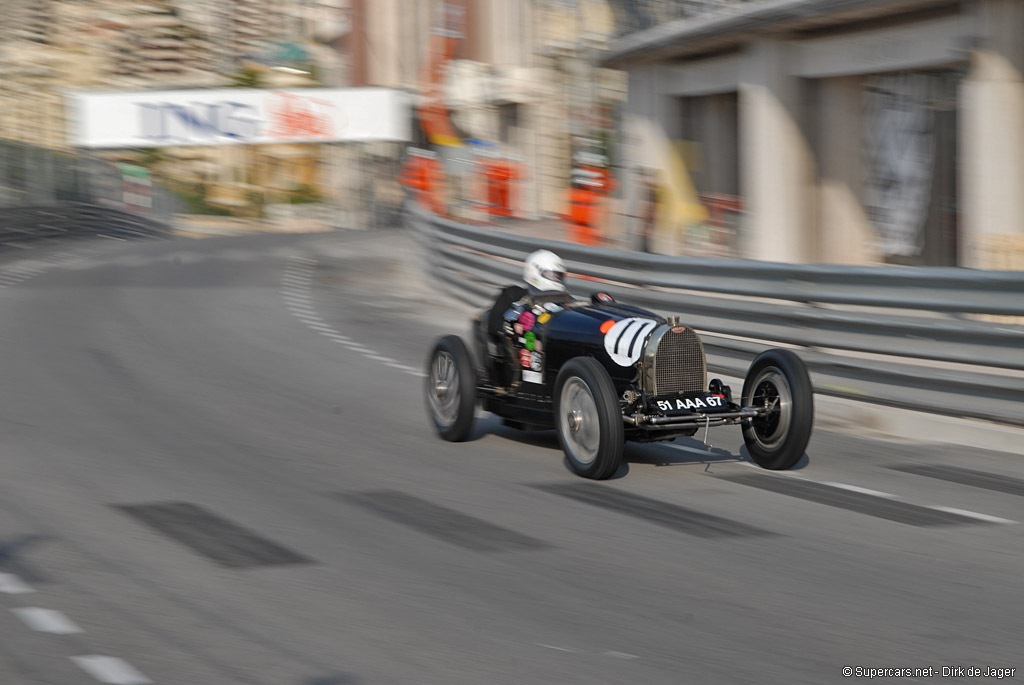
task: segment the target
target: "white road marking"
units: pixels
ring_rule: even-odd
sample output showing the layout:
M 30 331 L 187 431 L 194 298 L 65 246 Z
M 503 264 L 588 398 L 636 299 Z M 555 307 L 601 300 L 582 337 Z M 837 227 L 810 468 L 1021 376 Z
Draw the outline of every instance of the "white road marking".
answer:
M 897 499 L 897 496 L 889 493 L 870 489 L 848 484 L 836 482 L 824 482 L 821 484 L 833 487 L 859 493 L 889 499 Z
M 607 651 L 602 654 L 608 656 L 624 659 L 635 659 L 639 658 L 638 656 L 626 653 L 615 651 Z
M 22 581 L 17 575 L 5 573 L 0 573 L 0 592 L 7 594 L 25 594 L 34 592 L 34 589 Z
M 565 652 L 573 653 L 577 650 L 556 646 L 550 645 L 542 643 L 535 643 L 539 646 L 553 650 Z
M 112 685 L 146 685 L 153 682 L 129 664 L 120 658 L 96 655 L 70 657 L 72 661 L 98 681 Z
M 951 507 L 937 506 L 928 507 L 936 510 L 959 515 L 992 523 L 1009 524 L 1014 524 L 1018 523 L 1017 521 L 966 510 Z
M 89 257 L 95 250 L 84 250 L 53 255 L 41 261 L 37 261 L 33 263 L 15 266 L 0 271 L 0 289 L 16 285 L 46 272 L 51 268 L 69 265 L 79 262 Z M 22 246 L 15 244 L 8 245 L 31 250 L 31 246 Z
M 361 354 L 367 358 L 418 377 L 426 377 L 423 372 L 399 363 L 395 360 L 377 353 L 369 348 L 354 342 L 349 337 L 339 333 L 329 325 L 323 323 L 312 304 L 311 292 L 314 270 L 317 260 L 308 258 L 293 257 L 289 258 L 289 264 L 283 272 L 280 289 L 280 295 L 288 310 L 309 328 L 320 334 Z M 296 262 L 304 262 L 301 266 Z
M 845 490 L 882 498 L 897 500 L 901 499 L 898 495 L 838 482 L 824 481 L 817 481 L 789 473 L 768 472 L 773 475 L 820 483 L 820 484 Z M 1006 524 L 1018 524 L 1018 521 L 971 511 L 939 505 L 921 505 L 934 510 L 941 511 L 979 520 L 991 523 Z M 757 468 L 755 464 L 745 464 Z
M 73 634 L 83 632 L 82 629 L 61 612 L 44 608 L 32 607 L 22 607 L 20 608 L 12 608 L 11 611 L 33 630 L 56 634 Z

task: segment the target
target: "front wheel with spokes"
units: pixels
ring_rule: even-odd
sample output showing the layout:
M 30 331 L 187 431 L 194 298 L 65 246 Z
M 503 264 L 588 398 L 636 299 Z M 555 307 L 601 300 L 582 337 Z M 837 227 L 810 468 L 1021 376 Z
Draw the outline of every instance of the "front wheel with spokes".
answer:
M 606 369 L 592 357 L 578 357 L 566 363 L 560 371 L 556 380 L 553 395 L 556 427 L 560 444 L 573 471 L 582 476 L 599 480 L 611 477 L 618 469 L 622 460 L 624 444 L 623 422 L 614 385 Z
M 773 349 L 764 352 L 756 358 L 749 369 L 743 387 L 742 406 L 755 408 L 761 411 L 759 415 L 746 421 L 743 427 L 743 437 L 750 456 L 758 465 L 771 470 L 783 470 L 791 468 L 800 460 L 809 441 L 813 423 L 813 389 L 806 367 L 801 359 L 790 350 Z
M 454 442 L 465 441 L 471 433 L 474 419 L 476 384 L 471 356 L 464 342 L 458 336 L 448 335 L 438 340 L 428 360 L 426 372 L 425 389 L 429 416 L 442 439 Z

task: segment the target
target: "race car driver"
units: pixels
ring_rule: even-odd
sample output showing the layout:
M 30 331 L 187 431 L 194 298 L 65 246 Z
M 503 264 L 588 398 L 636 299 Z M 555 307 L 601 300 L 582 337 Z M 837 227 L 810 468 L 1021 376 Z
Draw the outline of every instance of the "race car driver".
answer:
M 538 250 L 528 255 L 524 263 L 523 278 L 527 288 L 517 285 L 507 286 L 501 290 L 489 314 L 488 329 L 493 334 L 497 334 L 502 326 L 502 316 L 511 307 L 516 305 L 533 306 L 537 300 L 548 301 L 571 300 L 564 283 L 565 273 L 565 265 L 559 256 L 549 250 Z
M 573 301 L 572 296 L 568 293 L 564 282 L 566 269 L 563 261 L 559 256 L 549 250 L 538 250 L 528 255 L 524 263 L 523 277 L 526 287 L 519 285 L 506 286 L 500 292 L 485 319 L 487 348 L 496 367 L 494 377 L 510 379 L 510 371 L 515 366 L 508 357 L 508 349 L 505 339 L 505 314 L 511 310 L 528 310 L 542 304 L 563 304 Z

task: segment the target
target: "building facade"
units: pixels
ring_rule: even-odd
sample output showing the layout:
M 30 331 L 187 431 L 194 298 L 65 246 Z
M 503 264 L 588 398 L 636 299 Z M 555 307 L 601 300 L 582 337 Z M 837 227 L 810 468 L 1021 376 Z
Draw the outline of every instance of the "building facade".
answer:
M 890 263 L 1024 269 L 1024 218 L 1024 3 L 1014 0 L 798 0 L 771 3 L 754 1 L 728 6 L 621 37 L 613 45 L 604 64 L 629 70 L 625 155 L 628 166 L 657 168 L 671 184 L 673 163 L 663 151 L 676 149 L 698 193 L 735 197 L 743 208 L 736 251 L 739 256 L 789 262 Z M 678 224 L 659 227 L 666 245 L 689 227 Z
M 442 96 L 452 124 L 462 141 L 468 141 L 455 158 L 470 159 L 482 149 L 513 158 L 526 172 L 517 184 L 516 209 L 522 216 L 537 217 L 565 211 L 565 193 L 570 181 L 574 139 L 614 130 L 614 113 L 625 98 L 626 82 L 621 72 L 596 66 L 597 58 L 614 34 L 616 24 L 611 2 L 599 0 L 352 0 L 352 31 L 348 45 L 352 85 L 375 85 L 408 89 L 425 97 L 432 57 L 432 36 L 452 37 L 456 45 L 441 68 Z

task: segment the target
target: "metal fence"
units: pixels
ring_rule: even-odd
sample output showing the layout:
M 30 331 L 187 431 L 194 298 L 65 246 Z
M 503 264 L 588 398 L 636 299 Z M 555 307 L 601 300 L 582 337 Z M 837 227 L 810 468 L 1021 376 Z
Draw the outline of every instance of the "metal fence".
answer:
M 610 3 L 616 20 L 616 36 L 652 28 L 673 21 L 685 18 L 693 19 L 735 12 L 748 5 L 766 0 L 615 0 Z
M 47 206 L 70 202 L 104 206 L 138 215 L 151 220 L 169 224 L 175 212 L 180 210 L 177 198 L 158 186 L 150 186 L 147 192 L 148 198 L 145 206 L 137 206 L 126 200 L 126 177 L 122 170 L 109 162 L 84 155 L 44 148 L 12 140 L 0 140 L 0 207 Z
M 795 346 L 821 378 L 832 378 L 831 384 L 819 383 L 818 391 L 966 416 L 987 417 L 1024 425 L 1024 315 L 1024 272 L 997 272 L 950 268 L 830 266 L 652 255 L 529 238 L 437 218 L 416 205 L 407 206 L 407 224 L 419 238 L 431 274 L 455 296 L 473 305 L 483 305 L 501 284 L 519 281 L 523 256 L 536 249 L 547 248 L 559 253 L 569 265 L 569 287 L 575 294 L 604 290 L 623 300 L 660 312 L 677 314 L 703 334 L 709 351 L 715 353 L 719 370 L 741 375 L 749 358 L 769 345 Z M 856 381 L 845 386 L 835 378 Z
M 178 204 L 171 194 L 158 187 L 147 186 L 142 196 L 121 169 L 106 161 L 9 140 L 0 140 L 0 250 L 79 237 L 100 236 L 122 239 L 165 234 Z M 145 197 L 145 203 L 133 203 L 132 198 Z

